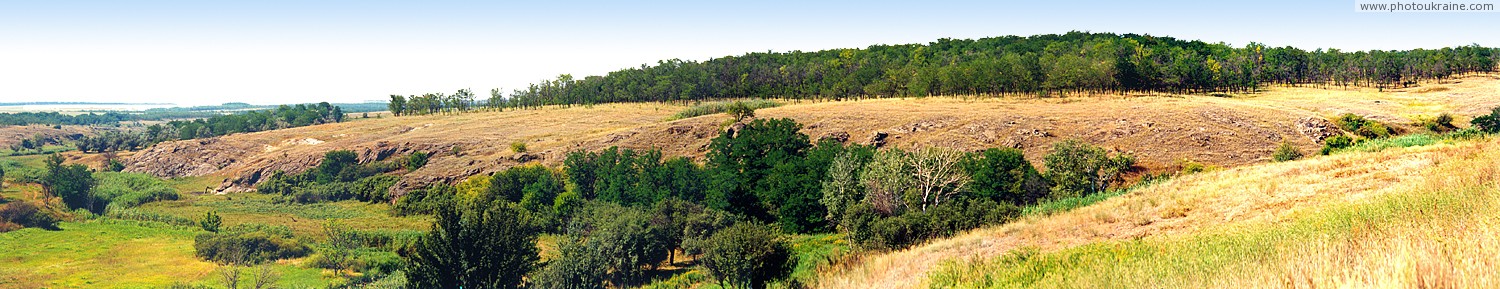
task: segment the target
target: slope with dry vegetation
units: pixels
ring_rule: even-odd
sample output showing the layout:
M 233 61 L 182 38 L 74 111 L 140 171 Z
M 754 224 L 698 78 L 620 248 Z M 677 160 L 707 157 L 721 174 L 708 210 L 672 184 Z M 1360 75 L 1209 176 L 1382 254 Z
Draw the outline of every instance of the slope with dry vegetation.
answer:
M 1419 129 L 1408 125 L 1416 119 L 1448 112 L 1463 116 L 1500 104 L 1500 100 L 1489 96 L 1500 87 L 1497 76 L 1485 73 L 1403 90 L 1379 92 L 1373 89 L 1270 88 L 1267 92 L 1229 97 L 1181 95 L 1105 95 L 1065 98 L 926 98 L 806 103 L 800 102 L 756 111 L 757 116 L 771 118 L 790 117 L 805 125 L 804 132 L 815 138 L 830 138 L 855 143 L 876 143 L 905 148 L 934 145 L 969 150 L 991 147 L 1021 147 L 1030 161 L 1037 162 L 1051 143 L 1072 137 L 1137 156 L 1142 166 L 1153 171 L 1173 171 L 1186 161 L 1224 167 L 1267 161 L 1278 144 L 1288 141 L 1306 152 L 1317 151 L 1318 141 L 1336 131 L 1326 120 L 1343 113 L 1355 113 L 1408 130 Z M 718 134 L 727 116 L 715 115 L 667 121 L 684 106 L 664 104 L 613 104 L 441 115 L 388 117 L 161 144 L 130 157 L 127 170 L 167 177 L 214 175 L 227 178 L 212 190 L 244 191 L 276 170 L 295 172 L 314 166 L 324 152 L 337 149 L 355 150 L 366 161 L 421 151 L 434 155 L 430 164 L 405 176 L 394 191 L 399 192 L 437 182 L 453 182 L 471 175 L 489 173 L 526 162 L 559 163 L 568 150 L 597 150 L 612 146 L 661 149 L 665 155 L 702 157 L 709 139 Z M 514 143 L 526 144 L 527 153 L 511 151 Z

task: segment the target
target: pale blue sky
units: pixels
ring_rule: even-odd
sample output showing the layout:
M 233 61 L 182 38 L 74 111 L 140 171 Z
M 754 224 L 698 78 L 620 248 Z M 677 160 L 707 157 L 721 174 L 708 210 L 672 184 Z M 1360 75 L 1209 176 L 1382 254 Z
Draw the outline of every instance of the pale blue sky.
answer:
M 755 51 L 819 50 L 885 44 L 924 43 L 940 38 L 972 38 L 1085 31 L 1148 34 L 1242 45 L 1250 41 L 1307 48 L 1333 47 L 1348 50 L 1431 48 L 1471 44 L 1500 47 L 1500 13 L 1357 13 L 1351 1 L 1163 1 L 1147 3 L 1128 1 L 818 1 L 748 1 L 703 3 L 686 1 L 560 1 L 540 2 L 468 1 L 58 1 L 0 1 L 0 101 L 95 101 L 168 102 L 189 105 L 229 102 L 276 103 L 379 100 L 390 94 L 415 94 L 471 88 L 482 93 L 496 87 L 513 88 L 563 73 L 592 75 L 669 58 L 700 60 Z

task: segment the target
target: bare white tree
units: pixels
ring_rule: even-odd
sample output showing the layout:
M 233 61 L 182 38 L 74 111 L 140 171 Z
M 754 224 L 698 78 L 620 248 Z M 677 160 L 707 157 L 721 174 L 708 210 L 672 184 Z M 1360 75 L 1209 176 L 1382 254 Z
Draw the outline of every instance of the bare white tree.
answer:
M 931 147 L 909 154 L 907 158 L 907 165 L 911 168 L 914 184 L 921 196 L 921 208 L 924 212 L 928 207 L 939 204 L 955 195 L 969 183 L 970 177 L 960 165 L 965 153 L 955 150 Z

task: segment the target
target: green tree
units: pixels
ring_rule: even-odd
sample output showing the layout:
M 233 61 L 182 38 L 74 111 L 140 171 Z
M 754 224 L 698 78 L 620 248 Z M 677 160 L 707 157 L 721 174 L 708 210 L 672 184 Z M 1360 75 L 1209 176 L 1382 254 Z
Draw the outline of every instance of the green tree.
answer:
M 388 104 L 388 109 L 392 114 L 394 116 L 399 116 L 404 114 L 407 109 L 407 101 L 405 97 L 400 95 L 390 95 L 390 100 Z
M 205 217 L 201 220 L 199 222 L 200 227 L 206 231 L 215 233 L 219 232 L 222 225 L 222 218 L 213 211 L 210 211 L 205 214 Z
M 722 288 L 763 288 L 769 281 L 784 277 L 791 269 L 790 250 L 778 231 L 770 226 L 741 222 L 715 233 L 702 245 L 702 255 L 699 259 L 702 265 Z
M 912 176 L 912 171 L 907 160 L 907 153 L 896 149 L 889 149 L 875 153 L 859 174 L 859 180 L 866 192 L 862 202 L 870 204 L 872 209 L 886 216 L 898 215 L 904 209 L 904 202 L 902 198 L 913 188 L 915 181 Z
M 63 159 L 60 155 L 52 154 L 46 161 L 47 174 L 43 176 L 42 181 L 44 188 L 49 194 L 60 197 L 67 206 L 76 209 L 85 209 L 95 213 L 102 213 L 106 200 L 101 200 L 92 194 L 96 181 L 87 167 L 79 164 L 63 165 Z
M 324 224 L 323 231 L 325 238 L 322 254 L 323 261 L 322 265 L 326 268 L 332 270 L 336 276 L 342 275 L 342 271 L 349 268 L 354 259 L 354 250 L 358 248 L 361 242 L 360 237 L 357 233 L 351 230 L 346 226 L 336 221 L 330 221 Z
M 1010 149 L 990 148 L 977 155 L 967 159 L 964 166 L 972 178 L 970 189 L 976 197 L 986 198 L 999 202 L 1004 202 L 1020 206 L 1031 204 L 1046 196 L 1048 187 L 1041 175 L 1024 157 L 1021 151 L 1017 149 Z
M 832 224 L 839 224 L 846 209 L 850 206 L 862 200 L 865 194 L 863 188 L 860 184 L 858 178 L 859 169 L 864 165 L 863 160 L 850 151 L 845 151 L 832 161 L 822 182 L 820 203 L 825 207 L 827 212 L 825 219 Z
M 755 115 L 754 108 L 741 101 L 735 101 L 725 106 L 725 113 L 733 117 L 737 121 L 741 121 L 747 118 L 753 118 Z
M 756 188 L 765 186 L 762 181 L 778 165 L 790 162 L 797 162 L 811 146 L 806 135 L 799 132 L 801 125 L 790 119 L 756 119 L 736 130 L 725 132 L 711 141 L 707 158 L 709 181 L 707 204 L 712 208 L 748 216 L 764 221 L 773 221 L 771 210 L 756 193 Z
M 406 258 L 408 285 L 419 288 L 520 288 L 523 277 L 534 269 L 539 259 L 536 243 L 538 232 L 532 225 L 525 211 L 512 205 L 488 203 L 477 203 L 458 208 L 451 206 L 439 206 L 431 230 L 414 244 Z
M 1134 158 L 1128 155 L 1118 155 L 1111 157 L 1102 148 L 1077 140 L 1070 139 L 1053 144 L 1053 152 L 1043 158 L 1048 169 L 1047 175 L 1054 185 L 1052 191 L 1053 197 L 1063 197 L 1084 196 L 1105 191 L 1110 184 L 1118 180 L 1122 173 L 1130 169 L 1134 164 Z

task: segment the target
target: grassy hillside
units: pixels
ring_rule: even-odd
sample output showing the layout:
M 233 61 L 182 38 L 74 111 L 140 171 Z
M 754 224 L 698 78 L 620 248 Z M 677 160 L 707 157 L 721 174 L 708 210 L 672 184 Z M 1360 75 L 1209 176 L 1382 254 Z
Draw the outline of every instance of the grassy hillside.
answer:
M 1492 269 L 1497 262 L 1493 235 L 1500 197 L 1494 193 L 1500 179 L 1500 140 L 1446 141 L 1427 146 L 1347 153 L 1292 162 L 1258 165 L 1197 174 L 1146 187 L 1092 206 L 1049 216 L 1038 216 L 901 251 L 864 258 L 861 263 L 825 271 L 819 285 L 830 288 L 961 287 L 965 288 L 1216 287 L 1491 287 L 1499 278 Z
M 1038 162 L 1053 142 L 1075 137 L 1117 151 L 1134 153 L 1143 166 L 1153 171 L 1176 171 L 1185 160 L 1224 168 L 1267 161 L 1276 145 L 1288 141 L 1306 151 L 1316 151 L 1318 144 L 1303 127 L 1350 112 L 1409 131 L 1421 129 L 1408 124 L 1446 112 L 1458 116 L 1457 124 L 1500 103 L 1492 94 L 1500 87 L 1500 75 L 1476 74 L 1404 89 L 1270 87 L 1264 92 L 1226 97 L 1164 94 L 1049 98 L 947 97 L 826 102 L 787 101 L 785 105 L 756 111 L 763 118 L 792 118 L 806 125 L 803 132 L 814 138 L 846 136 L 849 143 L 867 143 L 878 133 L 886 133 L 886 144 L 903 148 L 939 146 L 970 150 L 992 147 L 1021 147 L 1032 162 Z M 665 155 L 702 157 L 709 140 L 720 132 L 728 116 L 717 114 L 667 121 L 690 106 L 666 104 L 612 104 L 602 105 L 363 119 L 342 123 L 227 136 L 214 139 L 164 143 L 130 157 L 128 171 L 148 172 L 162 176 L 214 176 L 230 179 L 213 189 L 245 190 L 254 173 L 266 174 L 276 170 L 298 171 L 313 166 L 322 153 L 339 148 L 374 155 L 385 150 L 399 156 L 418 150 L 434 154 L 429 165 L 408 175 L 398 186 L 409 188 L 432 182 L 454 182 L 471 175 L 493 172 L 533 158 L 546 164 L 558 164 L 568 150 L 598 150 L 612 146 L 661 149 Z M 525 143 L 529 155 L 522 157 L 509 148 L 515 143 Z

